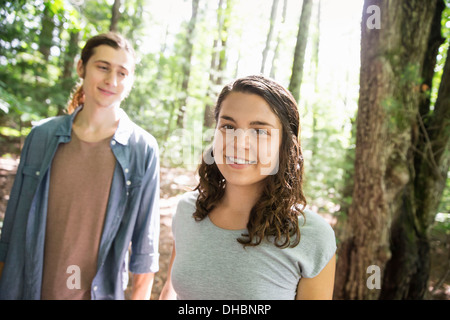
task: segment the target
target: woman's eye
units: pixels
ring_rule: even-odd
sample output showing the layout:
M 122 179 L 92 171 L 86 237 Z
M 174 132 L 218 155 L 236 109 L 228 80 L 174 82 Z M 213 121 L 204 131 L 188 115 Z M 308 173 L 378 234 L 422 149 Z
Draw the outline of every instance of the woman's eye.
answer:
M 226 124 L 222 126 L 222 129 L 229 130 L 234 130 L 234 127 L 232 125 Z
M 256 134 L 259 135 L 266 135 L 268 134 L 268 130 L 266 129 L 253 129 Z

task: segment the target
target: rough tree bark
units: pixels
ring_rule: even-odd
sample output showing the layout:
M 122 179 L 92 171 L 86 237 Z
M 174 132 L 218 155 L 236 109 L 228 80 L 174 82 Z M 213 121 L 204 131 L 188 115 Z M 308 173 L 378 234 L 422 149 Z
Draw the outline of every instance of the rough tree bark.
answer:
M 450 159 L 448 149 L 449 145 L 450 93 L 450 55 L 447 56 L 437 100 L 434 107 L 434 111 L 430 111 L 430 100 L 427 91 L 431 86 L 439 47 L 445 40 L 441 35 L 441 18 L 445 5 L 443 1 L 438 1 L 434 14 L 421 76 L 422 82 L 420 89 L 422 93 L 419 103 L 418 112 L 412 127 L 413 134 L 408 157 L 413 160 L 409 162 L 409 171 L 410 179 L 402 194 L 400 206 L 394 216 L 391 232 L 391 247 L 392 257 L 386 266 L 384 281 L 380 295 L 380 299 L 423 299 L 427 291 L 430 268 L 430 256 L 429 229 L 433 222 L 445 185 Z
M 421 292 L 411 278 L 422 272 L 427 273 L 427 269 L 420 263 L 423 250 L 424 233 L 416 228 L 427 229 L 423 221 L 415 221 L 421 217 L 416 216 L 418 205 L 431 196 L 433 204 L 428 206 L 426 216 L 428 221 L 440 198 L 439 192 L 429 192 L 430 188 L 438 189 L 436 166 L 427 169 L 435 172 L 434 181 L 430 180 L 426 183 L 428 189 L 415 190 L 415 185 L 421 185 L 425 180 L 415 183 L 414 161 L 421 153 L 415 152 L 415 140 L 420 128 L 419 105 L 424 94 L 421 90 L 425 59 L 428 51 L 431 28 L 437 3 L 443 1 L 400 0 L 394 1 L 366 0 L 363 9 L 361 47 L 360 93 L 357 124 L 353 199 L 349 209 L 345 235 L 338 251 L 337 275 L 334 298 L 347 299 L 408 298 L 413 296 L 404 292 Z M 369 289 L 367 285 L 368 269 L 372 265 L 380 267 L 382 290 Z M 440 111 L 442 120 L 448 124 L 448 78 L 443 76 L 439 98 L 447 102 L 437 102 L 434 112 L 438 112 L 438 103 L 447 103 L 447 111 Z M 371 29 L 366 22 L 373 16 L 372 5 L 379 9 L 381 22 L 379 29 Z M 448 147 L 448 130 L 446 140 L 441 134 L 441 132 L 429 139 L 443 140 L 438 150 L 444 154 Z M 438 158 L 436 152 L 433 159 L 445 167 L 445 157 Z M 394 277 L 393 270 L 399 271 Z M 412 228 L 404 227 L 412 223 Z

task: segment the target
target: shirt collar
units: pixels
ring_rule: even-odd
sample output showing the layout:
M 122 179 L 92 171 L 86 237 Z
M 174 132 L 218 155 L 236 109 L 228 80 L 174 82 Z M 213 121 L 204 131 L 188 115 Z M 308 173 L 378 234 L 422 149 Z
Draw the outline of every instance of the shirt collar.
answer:
M 127 115 L 124 110 L 120 108 L 119 111 L 119 122 L 118 127 L 113 137 L 114 140 L 123 145 L 127 145 L 130 137 L 132 133 L 132 122 Z
M 127 145 L 132 132 L 132 122 L 128 116 L 122 108 L 119 108 L 118 113 L 119 111 L 119 122 L 118 127 L 113 137 L 114 140 L 123 145 Z M 64 119 L 63 123 L 59 127 L 56 132 L 56 136 L 65 136 L 70 137 L 72 129 L 73 122 L 78 112 L 82 109 L 83 105 L 79 105 L 74 112 Z
M 64 136 L 69 137 L 71 136 L 71 132 L 74 119 L 78 112 L 82 109 L 82 105 L 78 107 L 77 107 L 75 111 L 67 117 L 65 117 L 63 122 L 62 123 L 58 128 L 56 132 L 56 135 L 59 136 Z

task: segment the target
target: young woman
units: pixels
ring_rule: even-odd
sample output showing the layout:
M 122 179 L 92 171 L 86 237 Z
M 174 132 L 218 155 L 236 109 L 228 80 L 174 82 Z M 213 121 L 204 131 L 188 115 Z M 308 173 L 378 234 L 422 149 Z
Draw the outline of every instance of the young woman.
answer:
M 158 147 L 155 138 L 133 123 L 119 106 L 131 90 L 134 78 L 135 60 L 134 51 L 126 39 L 113 32 L 96 36 L 88 40 L 82 51 L 76 70 L 82 81 L 69 105 L 69 114 L 44 121 L 33 128 L 26 140 L 5 216 L 0 243 L 0 299 L 123 299 L 128 279 L 128 249 L 131 241 L 132 249 L 129 266 L 133 276 L 132 298 L 149 299 L 154 273 L 158 270 L 159 210 L 159 162 Z
M 167 281 L 159 298 L 198 299 L 332 299 L 334 282 L 336 241 L 333 230 L 325 220 L 315 213 L 305 210 L 306 201 L 302 191 L 303 161 L 300 144 L 298 139 L 300 127 L 296 102 L 290 93 L 276 82 L 260 76 L 251 76 L 237 80 L 223 89 L 218 99 L 215 111 L 216 129 L 212 149 L 205 154 L 199 169 L 200 180 L 196 190 L 183 195 L 173 219 L 174 246 Z

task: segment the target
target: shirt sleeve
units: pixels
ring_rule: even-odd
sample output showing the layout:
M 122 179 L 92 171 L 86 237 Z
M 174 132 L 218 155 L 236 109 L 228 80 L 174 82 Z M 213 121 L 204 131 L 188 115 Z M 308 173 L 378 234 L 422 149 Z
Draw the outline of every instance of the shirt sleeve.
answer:
M 130 271 L 134 273 L 142 273 L 157 272 L 159 269 L 159 245 L 160 223 L 159 201 L 160 191 L 160 181 L 159 174 L 160 170 L 159 159 L 159 152 L 156 142 L 153 147 L 153 152 L 150 159 L 147 170 L 142 182 L 141 188 L 142 195 L 135 227 L 132 238 L 131 254 L 130 261 Z
M 172 217 L 172 231 L 174 240 L 176 241 L 177 229 L 177 225 L 185 223 L 185 221 L 179 221 L 188 218 L 189 220 L 192 216 L 196 209 L 196 201 L 198 197 L 198 191 L 189 191 L 183 194 L 182 194 L 178 202 L 176 210 Z
M 14 181 L 10 194 L 10 198 L 7 206 L 3 223 L 1 230 L 0 247 L 0 261 L 4 262 L 6 258 L 9 242 L 12 230 L 16 216 L 17 207 L 19 200 L 23 182 L 23 171 L 25 162 L 29 152 L 31 143 L 35 130 L 33 128 L 25 140 L 23 148 L 21 153 L 19 166 L 18 167 Z
M 335 253 L 336 251 L 336 240 L 334 231 L 328 222 L 318 214 L 311 211 L 305 211 L 305 223 L 300 222 L 300 232 L 301 236 L 299 245 L 301 250 L 300 265 L 302 277 L 308 278 L 312 278 L 318 275 L 328 263 Z

